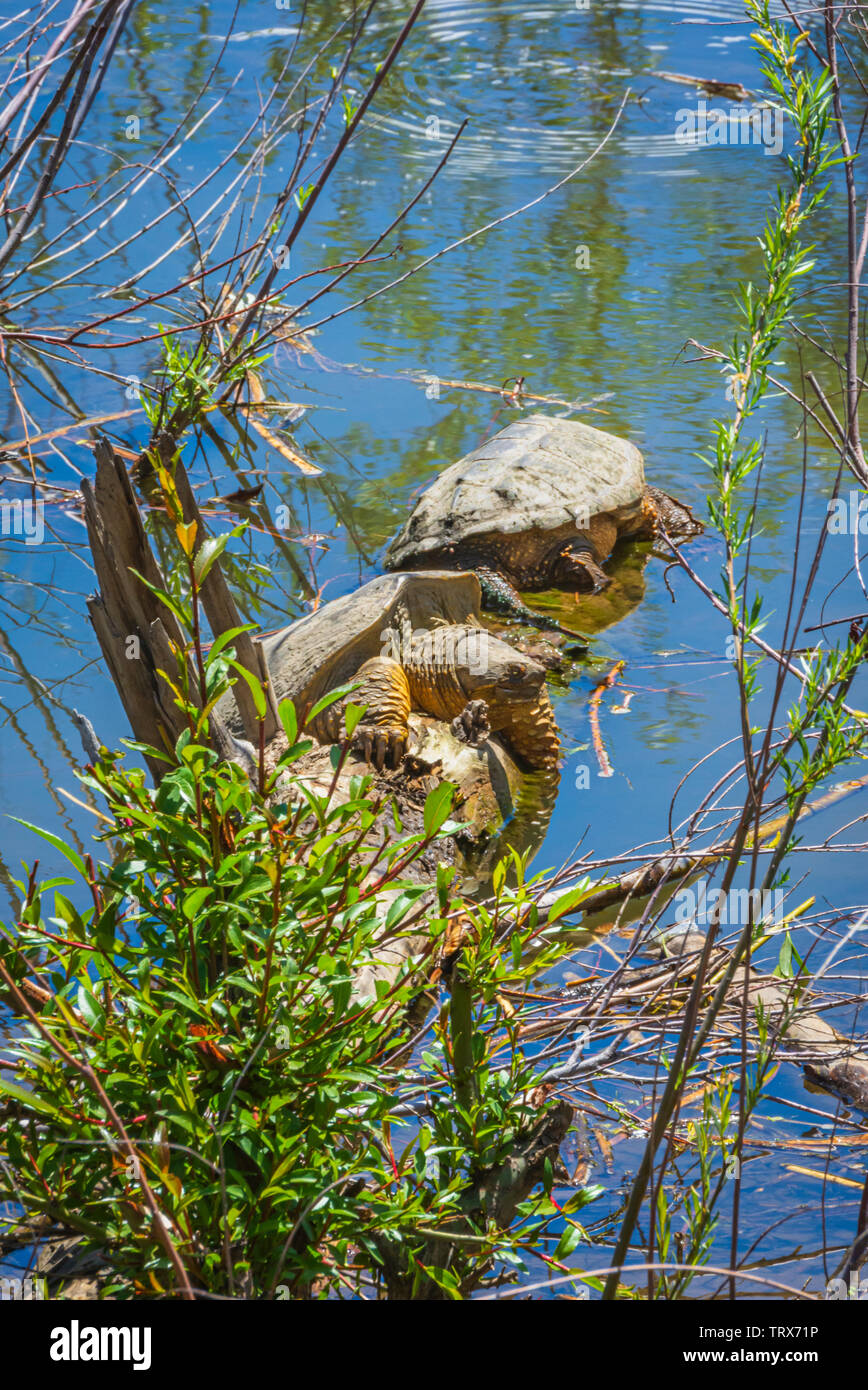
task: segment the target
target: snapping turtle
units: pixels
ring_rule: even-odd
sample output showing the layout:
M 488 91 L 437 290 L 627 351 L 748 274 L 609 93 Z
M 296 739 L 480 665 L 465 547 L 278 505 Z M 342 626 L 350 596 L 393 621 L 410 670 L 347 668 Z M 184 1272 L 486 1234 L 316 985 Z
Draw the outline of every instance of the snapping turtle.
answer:
M 515 753 L 532 767 L 550 766 L 557 761 L 559 742 L 542 666 L 478 626 L 481 591 L 475 575 L 436 571 L 380 576 L 353 593 L 330 602 L 262 642 L 276 698 L 293 700 L 301 724 L 321 697 L 347 683 L 359 681 L 361 687 L 315 716 L 308 727 L 320 743 L 340 742 L 346 702 L 368 707 L 353 735 L 354 746 L 379 768 L 398 765 L 408 749 L 410 709 L 450 722 L 458 738 L 476 743 L 492 732 L 500 734 Z M 231 727 L 233 714 L 227 704 L 224 716 Z
M 526 608 L 516 592 L 557 588 L 596 592 L 609 582 L 601 567 L 619 537 L 652 538 L 662 526 L 671 535 L 696 534 L 701 528 L 687 508 L 645 483 L 643 457 L 635 445 L 579 422 L 534 415 L 514 422 L 463 459 L 447 468 L 420 496 L 406 523 L 386 551 L 385 566 L 393 570 L 435 565 L 474 570 L 481 582 L 486 606 L 547 626 L 560 627 Z

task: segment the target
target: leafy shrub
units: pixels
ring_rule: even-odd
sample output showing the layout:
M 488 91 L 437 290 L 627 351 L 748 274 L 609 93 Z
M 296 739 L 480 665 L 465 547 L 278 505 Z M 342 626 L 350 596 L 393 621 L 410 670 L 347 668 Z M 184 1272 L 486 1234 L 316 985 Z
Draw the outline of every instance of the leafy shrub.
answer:
M 280 709 L 289 744 L 261 795 L 238 765 L 221 761 L 207 744 L 208 712 L 226 686 L 230 662 L 217 643 L 205 659 L 196 626 L 190 653 L 198 661 L 206 712 L 187 702 L 182 675 L 176 691 L 190 723 L 158 788 L 106 750 L 81 778 L 106 806 L 101 839 L 111 852 L 98 866 L 46 832 L 37 832 L 67 859 L 77 877 L 23 882 L 20 921 L 0 935 L 0 988 L 12 1011 L 13 1080 L 2 1080 L 0 1199 L 80 1233 L 82 1250 L 103 1252 L 109 1296 L 329 1297 L 381 1292 L 393 1297 L 463 1297 L 548 1240 L 548 1223 L 561 1213 L 545 1198 L 526 1200 L 535 1181 L 548 1184 L 570 1111 L 545 1102 L 518 1044 L 517 1013 L 506 997 L 564 950 L 558 928 L 541 924 L 526 888 L 508 889 L 500 868 L 494 905 L 470 907 L 450 895 L 454 869 L 441 866 L 433 888 L 412 879 L 413 864 L 437 839 L 451 835 L 449 787 L 438 787 L 427 800 L 423 834 L 405 835 L 396 809 L 373 795 L 370 777 L 352 778 L 348 800 L 315 794 L 292 769 L 311 743 L 298 739 L 293 707 Z M 528 1139 L 519 1177 L 505 1184 L 503 1164 Z M 562 1253 L 583 1234 L 572 1222 L 561 1240 Z M 365 972 L 381 975 L 367 994 L 359 986 Z M 442 1006 L 419 1028 L 434 999 Z

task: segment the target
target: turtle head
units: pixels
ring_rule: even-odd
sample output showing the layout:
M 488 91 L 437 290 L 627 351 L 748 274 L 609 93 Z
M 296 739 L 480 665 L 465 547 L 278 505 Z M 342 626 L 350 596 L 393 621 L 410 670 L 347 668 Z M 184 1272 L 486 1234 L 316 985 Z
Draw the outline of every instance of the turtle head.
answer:
M 551 559 L 551 572 L 552 582 L 559 588 L 581 592 L 597 593 L 609 585 L 610 580 L 597 563 L 593 550 L 589 542 L 581 538 L 577 539 L 557 548 Z
M 467 631 L 456 645 L 456 672 L 468 700 L 483 700 L 493 707 L 535 702 L 545 679 L 545 671 L 542 666 L 489 632 L 480 629 Z

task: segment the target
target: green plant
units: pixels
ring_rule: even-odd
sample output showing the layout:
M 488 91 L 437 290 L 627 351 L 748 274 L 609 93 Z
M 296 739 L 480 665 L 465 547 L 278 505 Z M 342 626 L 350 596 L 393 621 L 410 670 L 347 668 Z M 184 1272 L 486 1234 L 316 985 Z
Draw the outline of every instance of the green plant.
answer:
M 162 384 L 159 388 L 143 387 L 141 391 L 142 406 L 154 432 L 171 418 L 182 419 L 186 426 L 200 422 L 204 411 L 212 404 L 218 386 L 229 387 L 244 380 L 248 371 L 253 371 L 271 358 L 271 351 L 242 358 L 242 347 L 223 362 L 213 353 L 209 334 L 203 334 L 192 348 L 175 334 L 161 328 L 162 359 L 156 373 Z
M 189 608 L 163 595 L 190 635 L 172 684 L 188 725 L 156 790 L 118 755 L 106 753 L 81 778 L 104 806 L 101 840 L 112 848 L 105 863 L 83 857 L 51 833 L 37 831 L 76 872 L 38 883 L 36 865 L 20 888 L 24 903 L 17 923 L 0 934 L 0 989 L 16 1021 L 0 1088 L 0 1199 L 79 1234 L 83 1251 L 102 1251 L 108 1276 L 101 1292 L 115 1296 L 331 1297 L 385 1292 L 388 1297 L 461 1297 L 509 1274 L 524 1251 L 568 1253 L 583 1234 L 569 1216 L 594 1193 L 578 1191 L 566 1207 L 550 1203 L 553 1165 L 570 1113 L 536 1092 L 533 1065 L 519 1046 L 517 1008 L 507 997 L 569 948 L 557 925 L 540 920 L 519 859 L 517 888 L 499 870 L 493 904 L 470 909 L 452 892 L 453 870 L 441 866 L 433 891 L 411 873 L 421 855 L 453 832 L 450 787 L 440 786 L 427 799 L 422 833 L 404 834 L 396 809 L 371 794 L 370 778 L 354 777 L 346 800 L 313 792 L 294 769 L 309 745 L 289 703 L 280 708 L 287 744 L 273 771 L 254 788 L 239 765 L 220 761 L 209 744 L 209 717 L 234 668 L 224 636 L 204 655 L 198 619 L 198 585 L 220 549 L 217 541 L 195 548 L 195 530 L 175 518 L 176 533 L 190 570 Z M 443 1002 L 418 1047 L 419 998 L 439 986 Z M 529 1135 L 537 1146 L 516 1182 L 510 1162 Z M 162 473 L 167 509 L 173 515 L 170 477 Z M 380 976 L 369 989 L 360 982 L 371 971 Z M 363 712 L 350 704 L 347 726 Z

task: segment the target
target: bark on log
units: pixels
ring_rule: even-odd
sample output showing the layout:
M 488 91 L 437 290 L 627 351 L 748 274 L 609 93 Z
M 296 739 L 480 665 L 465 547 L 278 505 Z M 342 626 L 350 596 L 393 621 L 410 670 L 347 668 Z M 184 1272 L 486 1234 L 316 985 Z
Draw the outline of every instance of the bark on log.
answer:
M 176 680 L 177 664 L 175 652 L 186 644 L 174 615 L 137 575 L 161 590 L 167 587 L 146 535 L 126 467 L 104 438 L 97 442 L 95 483 L 83 479 L 84 514 L 100 592 L 87 599 L 89 615 L 102 652 L 136 739 L 166 753 L 166 762 L 155 756 L 145 757 L 155 782 L 159 782 L 174 760 L 174 744 L 188 725 L 162 672 Z M 222 720 L 214 712 L 209 718 L 210 743 L 223 759 L 234 756 L 234 744 Z M 190 667 L 189 682 L 192 703 L 201 708 L 196 675 Z
M 181 730 L 179 726 L 180 712 L 171 705 L 171 693 L 159 674 L 149 646 L 140 632 L 130 631 L 131 623 L 122 621 L 119 628 L 112 620 L 108 605 L 101 595 L 92 595 L 87 601 L 88 612 L 108 669 L 119 695 L 135 738 L 156 749 L 165 749 L 169 759 Z M 170 765 L 153 756 L 145 755 L 147 764 L 155 782 L 159 782 Z M 139 637 L 139 660 L 126 660 L 127 642 L 130 635 Z

